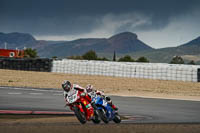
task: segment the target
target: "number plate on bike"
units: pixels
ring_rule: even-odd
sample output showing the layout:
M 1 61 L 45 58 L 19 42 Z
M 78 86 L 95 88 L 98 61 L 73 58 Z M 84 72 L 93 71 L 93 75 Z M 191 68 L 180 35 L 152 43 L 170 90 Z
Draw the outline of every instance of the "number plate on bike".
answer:
M 76 92 L 70 94 L 70 95 L 67 96 L 67 100 L 69 103 L 73 103 L 77 100 L 78 96 L 77 98 L 78 91 L 74 91 Z

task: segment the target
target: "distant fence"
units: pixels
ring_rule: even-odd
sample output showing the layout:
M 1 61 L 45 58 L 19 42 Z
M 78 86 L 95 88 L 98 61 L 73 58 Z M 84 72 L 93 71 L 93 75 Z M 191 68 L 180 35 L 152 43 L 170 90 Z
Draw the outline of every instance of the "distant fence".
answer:
M 185 81 L 196 82 L 200 82 L 200 65 L 180 65 L 160 63 L 133 63 L 123 62 L 101 61 L 97 61 L 77 60 L 73 60 L 65 59 L 61 60 L 43 59 L 26 59 L 4 58 L 0 58 L 0 69 L 24 70 L 29 71 L 55 72 L 60 73 L 76 74 L 95 75 L 109 76 L 118 77 L 141 78 L 151 79 L 170 80 Z
M 8 58 L 0 58 L 0 69 L 6 69 L 19 70 L 34 71 L 51 72 L 52 64 L 52 60 L 50 59 L 24 59 Z
M 123 77 L 138 78 L 140 78 L 167 80 L 187 81 L 196 82 L 200 82 L 200 66 L 198 65 L 177 65 L 173 64 L 157 63 L 132 63 L 120 62 L 100 61 L 96 61 L 76 60 L 71 60 L 65 59 L 61 60 L 54 60 L 53 63 L 52 72 L 75 74 L 100 75 L 105 76 Z

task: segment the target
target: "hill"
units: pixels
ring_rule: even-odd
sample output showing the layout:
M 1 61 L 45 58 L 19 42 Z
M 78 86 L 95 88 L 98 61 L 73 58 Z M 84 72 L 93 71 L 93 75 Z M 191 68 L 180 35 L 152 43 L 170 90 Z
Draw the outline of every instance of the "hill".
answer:
M 6 34 L 4 33 L 0 33 L 0 47 L 3 48 L 5 43 L 7 44 L 8 48 L 12 49 L 19 48 L 29 47 L 30 48 L 37 49 L 39 56 L 44 57 L 50 57 L 54 56 L 63 57 L 75 55 L 81 55 L 86 52 L 90 50 L 93 50 L 97 52 L 108 53 L 112 53 L 115 51 L 119 53 L 135 52 L 140 51 L 146 50 L 150 50 L 154 48 L 152 48 L 141 41 L 138 38 L 136 34 L 130 32 L 126 32 L 115 35 L 109 38 L 91 38 L 79 39 L 71 41 L 54 41 L 36 40 L 32 35 L 24 33 L 20 33 L 14 32 L 16 33 L 10 33 Z
M 128 53 L 131 55 L 136 58 L 141 56 L 145 56 L 146 57 L 152 62 L 158 62 L 169 63 L 174 56 L 180 56 L 186 61 L 184 62 L 188 62 L 192 60 L 193 60 L 198 64 L 200 64 L 200 37 L 197 38 L 189 42 L 176 47 L 171 47 L 167 48 L 157 49 L 145 51 L 133 53 Z
M 195 46 L 199 46 L 200 48 L 200 37 L 197 37 L 197 38 L 191 41 L 189 41 L 189 42 L 179 46 L 180 47 L 191 46 L 191 45 Z
M 14 32 L 15 33 L 0 33 L 0 48 L 4 48 L 5 43 L 7 44 L 7 48 L 12 49 L 18 48 L 21 49 L 25 47 L 30 48 L 37 49 L 39 57 L 50 57 L 54 56 L 61 57 L 65 57 L 75 55 L 81 55 L 90 50 L 96 51 L 99 56 L 103 56 L 112 59 L 113 53 L 115 50 L 118 58 L 128 54 L 134 57 L 135 59 L 139 57 L 144 56 L 148 58 L 152 62 L 158 62 L 169 63 L 174 56 L 181 56 L 187 62 L 193 60 L 200 64 L 200 37 L 197 38 L 179 46 L 159 49 L 154 49 L 141 41 L 135 33 L 125 32 L 114 35 L 109 38 L 89 38 L 79 39 L 71 41 L 56 41 L 36 40 L 31 34 Z
M 7 33 L 9 34 L 4 33 L 0 33 L 0 48 L 4 48 L 6 42 L 7 45 L 7 48 L 13 49 L 18 48 L 30 47 L 34 46 L 37 42 L 37 41 L 32 35 L 25 33 L 21 33 L 16 32 L 12 33 Z
M 51 57 L 53 56 L 64 57 L 74 55 L 81 55 L 90 50 L 93 50 L 97 52 L 98 53 L 112 53 L 115 51 L 119 53 L 125 54 L 125 53 L 141 51 L 146 50 L 150 50 L 154 49 L 144 43 L 138 39 L 136 34 L 129 32 L 125 32 L 113 36 L 107 39 L 108 38 L 95 38 L 79 39 L 72 41 L 65 42 L 54 45 L 51 45 L 51 47 L 46 47 L 46 49 L 45 51 L 41 50 L 39 50 L 40 55 L 43 56 Z

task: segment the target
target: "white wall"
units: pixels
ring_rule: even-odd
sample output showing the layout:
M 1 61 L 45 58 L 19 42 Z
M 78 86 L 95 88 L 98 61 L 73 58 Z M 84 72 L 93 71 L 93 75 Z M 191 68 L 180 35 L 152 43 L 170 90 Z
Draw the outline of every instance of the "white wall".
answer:
M 200 69 L 200 65 L 177 65 L 173 64 L 157 63 L 137 63 L 121 62 L 101 61 L 96 61 L 78 60 L 74 60 L 64 59 L 62 60 L 54 60 L 53 63 L 52 72 L 64 73 L 75 74 L 99 75 L 108 76 L 120 77 L 141 78 L 153 79 L 168 80 L 174 80 L 185 81 L 198 82 L 198 69 Z M 200 74 L 199 77 L 200 79 Z

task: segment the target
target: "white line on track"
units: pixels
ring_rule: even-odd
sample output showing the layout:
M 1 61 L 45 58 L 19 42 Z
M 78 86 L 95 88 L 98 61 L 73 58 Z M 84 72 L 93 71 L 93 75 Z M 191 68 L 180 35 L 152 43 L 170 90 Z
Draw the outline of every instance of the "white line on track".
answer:
M 64 95 L 62 94 L 54 94 L 52 95 L 59 96 Z
M 4 87 L 0 87 L 0 88 L 7 89 L 21 90 L 33 91 L 37 91 L 50 92 L 55 92 L 60 93 L 64 91 L 51 90 L 47 90 L 37 89 L 32 89 L 20 88 L 14 87 L 16 88 L 11 88 L 7 87 L 9 88 Z
M 17 93 L 11 92 L 7 94 L 15 95 L 19 95 L 23 93 Z
M 35 95 L 43 95 L 43 93 L 30 93 L 28 94 Z

